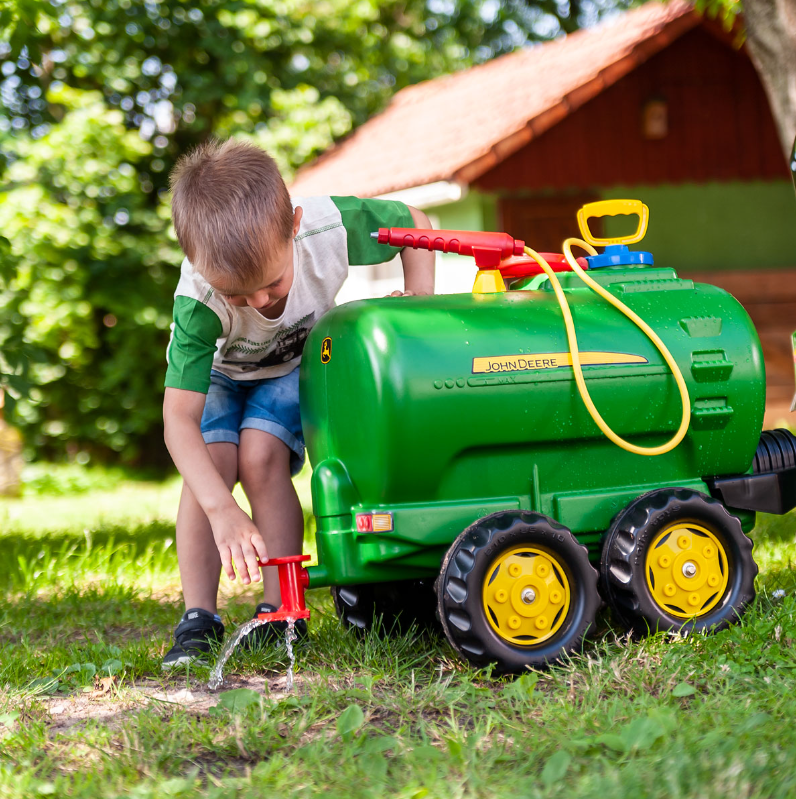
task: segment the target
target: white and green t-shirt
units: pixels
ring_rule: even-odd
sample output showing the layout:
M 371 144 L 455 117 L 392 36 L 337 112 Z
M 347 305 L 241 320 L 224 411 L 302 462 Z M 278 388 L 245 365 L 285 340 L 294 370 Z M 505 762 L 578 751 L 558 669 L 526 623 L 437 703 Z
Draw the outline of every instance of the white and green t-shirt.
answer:
M 378 243 L 370 234 L 382 227 L 415 227 L 407 206 L 400 202 L 349 197 L 295 197 L 292 204 L 303 208 L 299 231 L 294 240 L 294 278 L 283 313 L 278 319 L 268 319 L 252 308 L 232 306 L 198 274 L 187 259 L 183 261 L 180 280 L 175 293 L 172 333 L 167 352 L 166 386 L 208 393 L 211 367 L 232 379 L 245 380 L 279 377 L 289 373 L 299 365 L 304 344 L 311 328 L 320 317 L 334 305 L 334 299 L 347 276 L 349 266 L 381 263 L 392 259 L 397 252 L 394 248 Z

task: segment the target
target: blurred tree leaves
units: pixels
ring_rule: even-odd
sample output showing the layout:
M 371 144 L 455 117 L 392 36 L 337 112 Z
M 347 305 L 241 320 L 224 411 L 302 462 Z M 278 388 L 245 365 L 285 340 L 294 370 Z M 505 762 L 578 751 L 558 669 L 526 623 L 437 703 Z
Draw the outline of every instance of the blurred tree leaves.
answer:
M 0 307 L 7 310 L 0 320 L 0 389 L 3 393 L 4 404 L 8 411 L 13 412 L 18 399 L 29 395 L 33 387 L 29 374 L 33 364 L 47 362 L 47 351 L 28 342 L 24 334 L 26 320 L 19 312 L 19 295 L 13 290 L 18 268 L 18 259 L 13 255 L 9 239 L 0 236 Z
M 169 213 L 166 205 L 150 203 L 137 167 L 151 152 L 151 145 L 125 126 L 122 112 L 108 109 L 100 93 L 77 91 L 64 85 L 58 90 L 50 89 L 49 98 L 63 109 L 62 119 L 39 138 L 15 137 L 3 142 L 9 165 L 5 173 L 5 189 L 0 196 L 0 228 L 13 244 L 13 266 L 3 268 L 0 327 L 4 334 L 3 359 L 8 362 L 9 388 L 17 397 L 13 419 L 35 437 L 32 442 L 53 454 L 83 441 L 121 452 L 159 423 L 157 372 L 162 369 L 164 340 L 170 323 L 171 271 L 165 265 L 179 262 L 179 251 L 165 233 Z
M 46 455 L 120 453 L 126 460 L 158 460 L 164 455 L 161 434 L 162 385 L 172 297 L 181 257 L 169 225 L 167 176 L 177 157 L 211 135 L 249 137 L 273 153 L 288 179 L 296 169 L 380 109 L 403 86 L 478 63 L 533 39 L 547 38 L 626 3 L 499 2 L 492 0 L 35 0 L 0 0 L 0 228 L 11 245 L 0 243 L 0 385 L 9 389 L 11 418 L 23 431 L 29 446 Z

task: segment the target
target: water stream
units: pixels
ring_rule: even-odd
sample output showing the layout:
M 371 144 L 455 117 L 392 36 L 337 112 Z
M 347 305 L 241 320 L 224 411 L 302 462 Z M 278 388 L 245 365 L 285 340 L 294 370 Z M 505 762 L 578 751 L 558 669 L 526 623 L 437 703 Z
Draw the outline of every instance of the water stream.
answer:
M 267 622 L 258 618 L 253 618 L 240 626 L 230 638 L 221 652 L 215 665 L 211 671 L 209 676 L 208 687 L 213 690 L 219 688 L 223 683 L 223 669 L 235 649 L 243 637 L 253 630 Z
M 286 648 L 290 663 L 288 667 L 286 678 L 285 689 L 286 693 L 292 691 L 294 686 L 294 674 L 295 658 L 292 644 L 297 638 L 295 631 L 295 622 L 292 618 L 287 621 L 287 627 L 285 632 Z
M 224 681 L 223 672 L 224 667 L 243 637 L 256 628 L 269 622 L 257 618 L 253 618 L 243 624 L 234 632 L 221 652 L 215 665 L 210 672 L 208 683 L 208 688 L 214 690 L 222 686 Z M 288 668 L 285 687 L 285 692 L 292 692 L 294 685 L 294 674 L 295 658 L 292 645 L 297 637 L 295 631 L 295 620 L 288 619 L 285 634 L 286 647 L 288 656 L 290 662 Z

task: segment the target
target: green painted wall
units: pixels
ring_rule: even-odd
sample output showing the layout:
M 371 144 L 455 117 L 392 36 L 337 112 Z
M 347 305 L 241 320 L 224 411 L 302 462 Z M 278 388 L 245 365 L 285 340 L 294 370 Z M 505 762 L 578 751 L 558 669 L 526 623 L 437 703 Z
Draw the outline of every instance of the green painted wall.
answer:
M 768 182 L 692 184 L 660 186 L 621 186 L 603 190 L 600 195 L 606 199 L 621 198 L 640 199 L 650 207 L 650 224 L 644 241 L 635 247 L 653 252 L 657 265 L 690 270 L 796 267 L 796 198 L 792 184 L 785 180 Z M 497 230 L 497 196 L 470 191 L 462 201 L 428 209 L 440 229 Z M 442 256 L 438 272 L 440 287 L 447 291 L 466 291 L 474 269 L 467 269 L 459 256 Z M 626 229 L 619 220 L 608 217 L 604 235 L 614 235 Z M 573 218 L 573 235 L 577 224 Z
M 796 266 L 796 200 L 792 184 L 787 181 L 761 182 L 746 183 L 714 183 L 701 185 L 687 184 L 682 185 L 617 187 L 601 191 L 604 199 L 615 198 L 641 199 L 650 209 L 650 222 L 647 235 L 642 243 L 634 247 L 652 251 L 657 265 L 686 269 L 733 269 L 762 267 L 771 268 Z M 610 236 L 617 228 L 616 220 L 607 217 L 605 235 Z
M 497 200 L 494 196 L 482 194 L 471 190 L 463 199 L 457 202 L 428 209 L 428 213 L 436 217 L 439 221 L 439 229 L 466 230 L 494 230 L 497 223 Z

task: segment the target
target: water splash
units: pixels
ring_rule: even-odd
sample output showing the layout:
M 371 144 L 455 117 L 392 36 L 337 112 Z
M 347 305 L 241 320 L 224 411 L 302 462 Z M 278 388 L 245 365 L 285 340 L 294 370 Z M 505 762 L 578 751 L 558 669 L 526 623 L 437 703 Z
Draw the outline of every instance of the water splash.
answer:
M 242 638 L 256 628 L 270 622 L 257 618 L 253 618 L 240 626 L 233 634 L 221 652 L 215 665 L 209 674 L 208 689 L 215 690 L 223 685 L 223 671 L 224 667 Z M 297 638 L 294 619 L 287 619 L 287 627 L 285 631 L 285 637 L 287 653 L 290 662 L 287 671 L 285 687 L 285 692 L 291 692 L 294 687 L 294 675 L 295 657 L 293 649 L 293 643 Z
M 288 619 L 285 633 L 286 647 L 288 656 L 290 663 L 288 667 L 286 678 L 285 689 L 286 693 L 292 691 L 294 686 L 294 674 L 295 658 L 292 644 L 297 638 L 295 631 L 295 619 Z
M 210 673 L 208 684 L 208 688 L 214 690 L 220 687 L 223 683 L 223 671 L 224 667 L 242 638 L 256 628 L 267 623 L 266 621 L 258 618 L 253 618 L 240 626 L 231 637 L 221 652 L 217 661 Z

